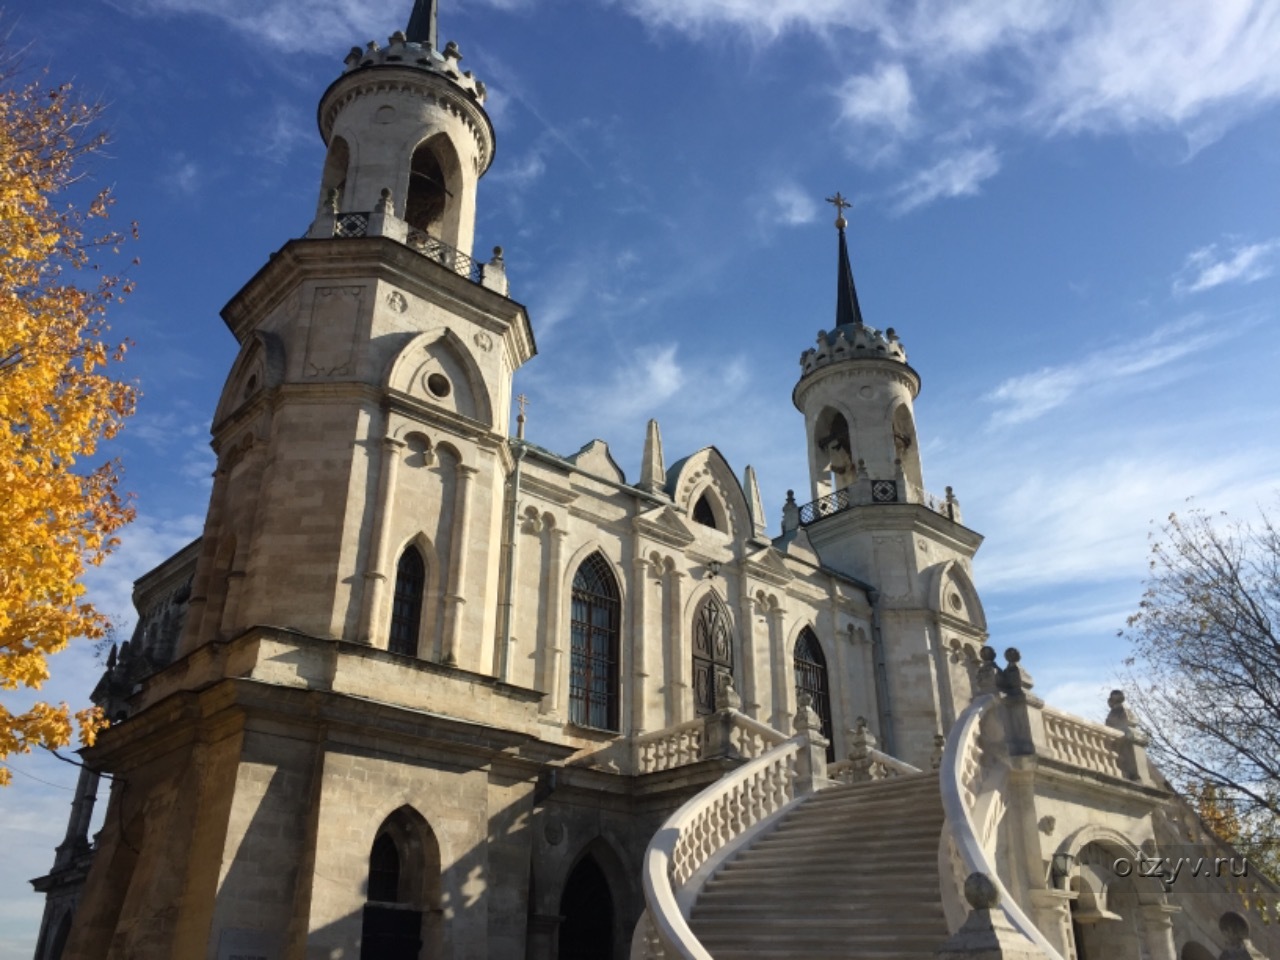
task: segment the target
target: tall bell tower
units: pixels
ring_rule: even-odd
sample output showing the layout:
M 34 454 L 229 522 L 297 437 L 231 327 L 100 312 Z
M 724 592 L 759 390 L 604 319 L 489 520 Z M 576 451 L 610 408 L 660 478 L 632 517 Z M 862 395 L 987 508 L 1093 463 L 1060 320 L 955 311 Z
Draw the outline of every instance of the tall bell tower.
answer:
M 921 388 L 920 375 L 908 364 L 905 347 L 894 329 L 878 330 L 864 323 L 849 259 L 844 211 L 850 204 L 838 193 L 828 201 L 836 205 L 838 240 L 836 323 L 832 330 L 819 332 L 816 345 L 801 355 L 801 374 L 792 399 L 805 419 L 812 501 L 789 512 L 826 565 L 873 586 L 875 605 L 874 647 L 879 733 L 886 748 L 913 763 L 928 763 L 936 735 L 945 731 L 968 702 L 974 655 L 986 638 L 985 618 L 971 577 L 971 561 L 983 538 L 962 525 L 959 505 L 948 487 L 946 497 L 934 497 L 925 490 L 913 403 Z
M 397 652 L 486 672 L 492 669 L 495 613 L 464 598 L 493 595 L 498 575 L 499 527 L 513 373 L 537 351 L 525 309 L 510 298 L 501 250 L 483 264 L 472 258 L 478 182 L 494 158 L 494 130 L 484 107 L 486 87 L 465 69 L 456 43 L 437 49 L 435 2 L 416 0 L 407 29 L 348 53 L 344 70 L 319 100 L 318 125 L 328 150 L 319 183 L 317 213 L 306 237 L 286 243 L 224 308 L 222 317 L 241 344 L 211 426 L 218 463 L 180 655 L 264 623 L 312 636 L 387 647 L 396 565 L 411 540 L 431 602 L 414 627 L 402 631 Z M 462 633 L 490 639 L 458 650 Z

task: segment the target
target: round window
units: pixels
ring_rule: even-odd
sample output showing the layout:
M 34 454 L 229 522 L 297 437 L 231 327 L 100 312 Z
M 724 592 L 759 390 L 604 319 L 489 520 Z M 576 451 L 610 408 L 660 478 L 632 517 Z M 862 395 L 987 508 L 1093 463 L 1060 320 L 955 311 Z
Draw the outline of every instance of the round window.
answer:
M 430 392 L 435 396 L 439 398 L 446 398 L 451 392 L 451 385 L 447 377 L 440 373 L 431 373 L 427 379 L 427 386 Z

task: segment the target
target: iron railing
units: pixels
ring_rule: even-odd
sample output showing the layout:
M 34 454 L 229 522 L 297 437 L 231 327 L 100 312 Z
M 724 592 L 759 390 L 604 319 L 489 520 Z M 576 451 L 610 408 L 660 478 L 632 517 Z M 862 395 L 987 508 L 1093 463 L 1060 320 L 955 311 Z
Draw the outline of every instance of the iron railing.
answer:
M 366 212 L 358 213 L 341 213 L 335 215 L 333 237 L 352 238 L 365 237 L 367 233 L 370 214 Z
M 854 500 L 855 486 L 847 487 L 799 507 L 799 522 L 801 526 L 807 526 L 827 517 L 844 511 L 861 503 L 882 504 L 905 502 L 917 503 L 936 513 L 955 521 L 957 515 L 952 502 L 935 496 L 914 485 L 909 485 L 909 489 L 901 489 L 897 480 L 870 479 L 869 500 L 865 492 L 859 492 L 860 499 Z M 905 501 L 899 494 L 907 494 Z
M 468 255 L 439 239 L 419 229 L 409 228 L 405 243 L 428 258 L 477 284 L 482 282 L 482 265 Z
M 807 526 L 823 518 L 845 510 L 854 505 L 849 488 L 845 488 L 806 504 L 799 508 L 799 521 L 801 526 Z
M 409 228 L 404 243 L 422 255 L 479 285 L 483 278 L 483 265 L 458 249 L 419 229 Z M 345 212 L 336 214 L 334 218 L 333 236 L 337 238 L 358 238 L 368 236 L 371 212 Z

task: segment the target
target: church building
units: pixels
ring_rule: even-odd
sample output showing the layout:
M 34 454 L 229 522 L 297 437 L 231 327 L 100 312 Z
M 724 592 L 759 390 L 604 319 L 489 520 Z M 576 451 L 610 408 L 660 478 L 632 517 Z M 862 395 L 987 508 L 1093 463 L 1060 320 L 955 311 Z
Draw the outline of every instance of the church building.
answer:
M 461 67 L 458 45 L 438 43 L 434 0 L 417 0 L 405 30 L 351 51 L 317 109 L 326 152 L 311 229 L 275 252 L 221 312 L 240 348 L 211 421 L 217 465 L 202 536 L 137 582 L 138 625 L 93 694 L 114 722 L 90 751 L 54 869 L 33 883 L 47 900 L 36 960 L 620 960 L 624 958 L 929 957 L 1197 960 L 1280 944 L 1258 907 L 1275 892 L 1227 871 L 1185 886 L 1122 867 L 1171 851 L 1232 858 L 1145 758 L 1145 737 L 1116 693 L 1102 725 L 1045 706 L 1016 650 L 995 656 L 971 564 L 983 538 L 965 525 L 956 497 L 926 492 L 913 403 L 922 385 L 897 332 L 864 323 L 846 247 L 843 197 L 835 194 L 835 319 L 801 355 L 792 399 L 806 438 L 808 486 L 786 500 L 779 529 L 768 528 L 753 468 L 730 465 L 715 447 L 670 452 L 650 420 L 638 479 L 627 479 L 600 439 L 567 454 L 527 441 L 512 378 L 537 355 L 536 324 L 509 285 L 501 249 L 473 249 L 478 190 L 496 146 L 483 83 Z M 107 786 L 102 831 L 87 835 L 98 787 Z

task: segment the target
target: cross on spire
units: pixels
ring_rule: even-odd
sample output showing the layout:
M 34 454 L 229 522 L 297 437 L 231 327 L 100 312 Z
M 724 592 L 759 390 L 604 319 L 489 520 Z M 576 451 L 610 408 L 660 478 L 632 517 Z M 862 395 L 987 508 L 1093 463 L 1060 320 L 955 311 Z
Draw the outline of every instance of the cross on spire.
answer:
M 837 218 L 835 222 L 839 237 L 838 264 L 837 314 L 837 326 L 863 326 L 863 320 L 849 260 L 845 230 L 847 223 L 843 213 L 853 205 L 838 192 L 833 197 L 827 198 L 826 202 L 831 203 L 837 209 Z
M 522 393 L 516 397 L 519 409 L 519 413 L 517 417 L 517 439 L 524 439 L 526 418 L 526 410 L 528 402 L 528 397 Z
M 842 214 L 845 209 L 851 208 L 852 204 L 842 196 L 841 192 L 837 192 L 833 197 L 827 198 L 825 202 L 832 204 L 837 209 L 837 216 L 836 225 L 838 229 L 842 230 L 847 226 L 847 222 Z

